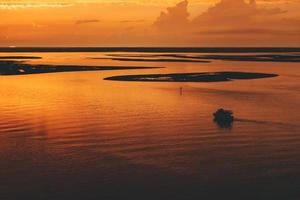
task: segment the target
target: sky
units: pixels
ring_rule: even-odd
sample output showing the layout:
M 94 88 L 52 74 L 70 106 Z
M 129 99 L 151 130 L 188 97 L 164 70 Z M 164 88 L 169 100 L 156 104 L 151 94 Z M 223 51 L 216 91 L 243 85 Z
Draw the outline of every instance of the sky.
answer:
M 38 0 L 0 0 L 0 46 L 124 46 L 252 46 L 277 46 L 300 47 L 300 0 Z

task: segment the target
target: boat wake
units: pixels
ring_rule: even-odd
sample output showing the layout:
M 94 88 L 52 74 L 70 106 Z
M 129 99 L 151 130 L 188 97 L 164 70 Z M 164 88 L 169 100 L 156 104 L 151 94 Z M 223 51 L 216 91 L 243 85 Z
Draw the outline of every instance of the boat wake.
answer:
M 285 123 L 279 122 L 270 121 L 258 120 L 247 119 L 239 118 L 235 118 L 235 122 L 248 123 L 252 123 L 261 124 L 278 126 L 287 127 L 292 127 L 299 128 L 300 126 L 298 126 L 294 124 Z

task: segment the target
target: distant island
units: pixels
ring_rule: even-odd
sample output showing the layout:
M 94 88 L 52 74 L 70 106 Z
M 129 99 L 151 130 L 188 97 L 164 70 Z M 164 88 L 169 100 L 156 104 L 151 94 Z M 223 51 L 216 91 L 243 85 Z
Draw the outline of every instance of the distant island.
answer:
M 128 66 L 92 66 L 70 65 L 57 65 L 35 64 L 30 64 L 19 61 L 14 61 L 0 60 L 0 75 L 21 75 L 32 74 L 47 73 L 62 72 L 83 71 L 107 70 L 120 70 L 141 69 L 145 69 L 160 68 L 158 67 Z
M 245 72 L 241 72 L 229 71 L 227 72 L 216 72 L 194 73 L 184 73 L 162 74 L 155 74 L 137 75 L 133 75 L 115 76 L 106 78 L 103 80 L 124 81 L 134 81 L 157 82 L 219 82 L 226 81 L 251 79 L 268 78 L 279 76 L 277 74 L 257 73 Z

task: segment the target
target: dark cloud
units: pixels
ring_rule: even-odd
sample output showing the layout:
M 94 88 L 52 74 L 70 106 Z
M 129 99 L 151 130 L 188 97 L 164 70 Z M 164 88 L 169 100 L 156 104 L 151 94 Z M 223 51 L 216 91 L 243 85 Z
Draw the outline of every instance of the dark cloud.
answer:
M 120 23 L 141 23 L 147 21 L 145 20 L 142 19 L 138 20 L 121 20 Z
M 93 23 L 97 23 L 101 21 L 97 19 L 90 19 L 88 20 L 78 20 L 74 23 L 77 25 L 86 24 Z

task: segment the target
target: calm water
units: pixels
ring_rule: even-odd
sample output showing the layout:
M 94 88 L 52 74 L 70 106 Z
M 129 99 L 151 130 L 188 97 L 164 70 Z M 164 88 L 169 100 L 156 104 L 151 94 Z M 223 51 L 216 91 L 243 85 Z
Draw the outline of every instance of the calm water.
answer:
M 105 57 L 106 53 L 1 53 L 0 56 L 9 55 L 23 55 L 43 56 L 42 60 L 27 61 L 31 63 L 128 66 L 160 66 L 165 68 L 157 69 L 114 71 L 75 72 L 14 76 L 0 76 L 0 199 L 6 200 L 15 199 L 164 199 L 262 199 L 300 199 L 300 63 L 245 62 L 215 61 L 210 63 L 124 62 L 105 60 L 92 60 L 88 57 Z M 156 83 L 104 81 L 103 78 L 116 75 L 186 72 L 208 72 L 210 71 L 237 71 L 275 73 L 280 74 L 276 78 L 213 83 Z M 219 107 L 231 108 L 238 120 L 231 129 L 221 129 L 212 122 L 212 113 Z M 183 88 L 182 94 L 179 87 Z

